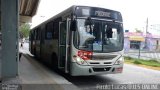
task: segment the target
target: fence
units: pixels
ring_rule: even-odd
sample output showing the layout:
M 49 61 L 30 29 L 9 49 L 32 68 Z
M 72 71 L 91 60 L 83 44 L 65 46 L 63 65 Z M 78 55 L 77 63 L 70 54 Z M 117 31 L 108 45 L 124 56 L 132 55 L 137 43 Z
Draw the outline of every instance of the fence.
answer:
M 125 46 L 124 47 L 124 52 L 125 56 L 133 57 L 134 58 L 138 58 L 146 60 L 156 59 L 154 60 L 160 61 L 160 45 L 158 44 L 152 44 L 150 43 L 146 44 L 145 42 L 135 41 L 130 41 L 130 43 Z

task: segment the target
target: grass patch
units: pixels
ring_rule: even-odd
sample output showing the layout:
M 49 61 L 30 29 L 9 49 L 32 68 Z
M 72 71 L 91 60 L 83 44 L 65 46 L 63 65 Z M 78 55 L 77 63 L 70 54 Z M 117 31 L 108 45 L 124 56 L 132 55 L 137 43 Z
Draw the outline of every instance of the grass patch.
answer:
M 146 60 L 134 58 L 128 57 L 124 57 L 125 61 L 125 63 L 133 64 L 146 66 L 158 68 L 159 71 L 160 69 L 160 62 L 157 61 L 153 59 L 151 60 Z
M 132 60 L 132 58 L 130 57 L 123 57 L 127 60 Z
M 146 65 L 156 67 L 160 67 L 160 63 L 159 62 L 155 60 L 150 60 L 146 61 L 144 60 L 139 61 L 144 65 Z
M 142 64 L 140 61 L 136 60 L 134 60 L 133 63 L 136 64 Z

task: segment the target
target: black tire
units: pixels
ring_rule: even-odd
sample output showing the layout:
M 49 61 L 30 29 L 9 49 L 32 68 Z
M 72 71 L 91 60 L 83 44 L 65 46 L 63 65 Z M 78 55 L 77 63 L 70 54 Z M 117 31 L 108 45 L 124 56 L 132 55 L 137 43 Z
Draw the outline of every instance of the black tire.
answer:
M 58 69 L 58 60 L 57 55 L 53 53 L 52 55 L 51 64 L 51 68 L 55 70 L 56 72 Z
M 37 58 L 36 55 L 36 49 L 34 47 L 34 57 Z

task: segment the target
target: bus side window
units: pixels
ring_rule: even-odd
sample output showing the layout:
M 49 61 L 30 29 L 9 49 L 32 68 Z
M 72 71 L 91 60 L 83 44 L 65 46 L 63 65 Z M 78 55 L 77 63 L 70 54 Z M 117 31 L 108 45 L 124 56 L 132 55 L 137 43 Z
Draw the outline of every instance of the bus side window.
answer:
M 45 36 L 46 39 L 49 40 L 53 38 L 53 22 L 51 22 L 46 25 Z
M 38 40 L 38 29 L 36 27 L 35 32 L 36 36 L 35 34 L 35 40 Z
M 65 41 L 66 37 L 66 30 L 67 32 L 66 27 L 66 21 L 64 21 L 64 22 L 60 24 L 60 44 L 65 45 L 66 43 L 66 39 Z
M 41 37 L 40 33 L 40 30 L 42 29 L 38 28 L 36 29 L 37 31 L 37 35 L 36 40 L 40 40 L 40 35 Z
M 44 27 L 41 27 L 41 39 L 42 43 L 44 43 L 45 37 L 45 31 L 44 33 L 45 29 L 45 25 Z
M 33 34 L 34 32 L 34 37 L 33 37 L 35 41 L 36 39 L 36 34 L 37 36 L 36 31 L 36 29 L 35 28 Z
M 59 34 L 58 30 L 59 31 L 58 27 L 59 29 L 59 24 L 55 22 L 54 25 L 53 30 L 54 28 L 53 35 L 53 39 L 58 39 L 59 35 Z
M 38 29 L 36 29 L 36 40 L 38 40 Z
M 33 33 L 34 36 L 33 37 L 33 40 L 36 40 L 36 30 L 34 28 Z

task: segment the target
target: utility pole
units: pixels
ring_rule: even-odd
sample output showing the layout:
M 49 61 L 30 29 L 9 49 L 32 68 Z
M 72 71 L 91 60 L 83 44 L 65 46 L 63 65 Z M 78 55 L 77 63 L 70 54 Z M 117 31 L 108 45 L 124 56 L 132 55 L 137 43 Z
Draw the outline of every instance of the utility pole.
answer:
M 146 25 L 146 36 L 148 32 L 148 18 L 147 16 Z
M 147 45 L 147 41 L 148 35 L 147 37 L 148 31 L 148 18 L 147 16 L 146 25 L 146 30 L 145 43 L 145 48 L 147 49 L 148 48 Z

